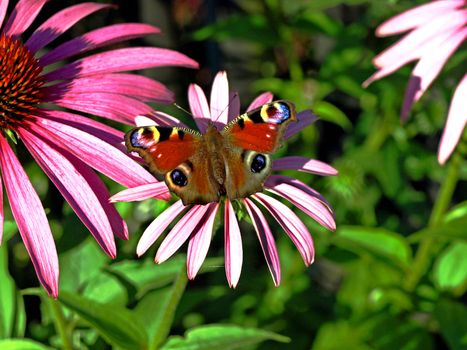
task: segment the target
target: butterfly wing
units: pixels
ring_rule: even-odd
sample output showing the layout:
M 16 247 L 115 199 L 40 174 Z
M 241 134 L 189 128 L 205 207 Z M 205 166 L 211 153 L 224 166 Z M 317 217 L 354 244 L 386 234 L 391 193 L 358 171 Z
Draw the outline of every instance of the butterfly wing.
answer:
M 297 120 L 294 104 L 286 101 L 276 101 L 239 116 L 227 125 L 222 134 L 227 145 L 224 157 L 226 164 L 226 193 L 230 199 L 241 198 L 262 190 L 264 181 L 270 174 L 272 167 L 272 160 L 270 155 L 280 146 L 285 131 L 289 123 Z
M 185 205 L 192 204 L 203 204 L 219 200 L 218 187 L 210 172 L 209 160 L 206 154 L 204 141 L 202 135 L 192 130 L 172 127 L 146 126 L 130 130 L 125 136 L 125 142 L 129 151 L 137 152 L 147 163 L 151 172 L 158 178 L 162 174 L 169 189 L 180 197 Z

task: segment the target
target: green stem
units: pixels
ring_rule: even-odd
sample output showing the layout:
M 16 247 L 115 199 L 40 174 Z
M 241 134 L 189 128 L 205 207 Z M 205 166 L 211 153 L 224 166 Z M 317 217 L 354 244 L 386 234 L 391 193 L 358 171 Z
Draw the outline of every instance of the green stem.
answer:
M 187 282 L 187 278 L 185 268 L 182 268 L 179 273 L 172 286 L 170 296 L 168 302 L 160 306 L 164 308 L 164 312 L 162 316 L 156 331 L 153 337 L 150 342 L 149 350 L 155 350 L 159 349 L 161 345 L 166 339 L 170 332 L 174 317 L 176 309 L 184 292 Z
M 460 166 L 462 159 L 461 155 L 456 152 L 449 163 L 447 173 L 444 179 L 433 207 L 428 223 L 428 227 L 433 227 L 439 224 L 448 208 L 458 180 Z M 437 248 L 436 242 L 436 238 L 432 237 L 425 237 L 422 241 L 420 246 L 415 256 L 413 264 L 405 283 L 405 288 L 409 291 L 414 291 L 420 280 L 430 265 L 432 258 L 434 249 Z
M 73 350 L 72 340 L 71 339 L 70 334 L 67 329 L 67 323 L 64 316 L 60 306 L 59 302 L 53 298 L 47 297 L 48 301 L 49 301 L 50 309 L 52 313 L 53 319 L 57 333 L 58 333 L 62 341 L 64 350 Z

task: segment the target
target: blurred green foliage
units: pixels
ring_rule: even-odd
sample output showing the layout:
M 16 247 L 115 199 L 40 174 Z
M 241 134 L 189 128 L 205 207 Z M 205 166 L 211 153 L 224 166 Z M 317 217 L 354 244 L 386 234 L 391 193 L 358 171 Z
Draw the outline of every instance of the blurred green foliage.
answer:
M 365 89 L 360 85 L 374 70 L 371 59 L 394 39 L 374 39 L 374 28 L 386 19 L 423 1 L 381 0 L 282 0 L 213 2 L 179 0 L 165 5 L 164 19 L 172 24 L 166 29 L 172 36 L 185 38 L 183 44 L 174 40 L 172 48 L 187 51 L 206 64 L 194 80 L 207 87 L 218 68 L 228 69 L 231 89 L 238 89 L 245 107 L 257 93 L 267 90 L 296 103 L 298 110 L 312 108 L 321 119 L 288 142 L 286 154 L 307 156 L 329 162 L 339 170 L 339 177 L 323 178 L 300 173 L 295 176 L 320 191 L 334 207 L 338 231 L 328 233 L 303 214 L 297 212 L 313 234 L 316 251 L 315 263 L 308 269 L 278 224 L 272 224 L 283 267 L 282 285 L 275 289 L 251 226 L 243 221 L 244 267 L 238 288 L 229 290 L 224 274 L 222 229 L 218 229 L 200 275 L 193 281 L 187 282 L 183 253 L 160 265 L 153 265 L 154 247 L 141 259 L 135 258 L 135 248 L 142 231 L 167 205 L 154 200 L 117 206 L 129 225 L 131 240 L 119 243 L 119 257 L 112 262 L 101 250 L 37 166 L 18 149 L 28 173 L 46 208 L 56 237 L 61 267 L 59 300 L 50 300 L 37 286 L 37 281 L 8 209 L 0 255 L 0 349 L 261 349 L 467 349 L 467 222 L 465 141 L 445 167 L 437 165 L 436 151 L 452 92 L 452 79 L 460 77 L 467 52 L 456 53 L 429 91 L 413 109 L 406 125 L 399 122 L 399 112 L 410 69 L 405 68 Z M 191 15 L 183 20 L 173 14 L 193 6 Z M 118 9 L 116 17 L 122 20 L 140 20 Z M 185 91 L 187 87 L 167 78 L 176 91 Z M 122 189 L 118 185 L 108 182 L 112 194 Z M 163 21 L 154 12 L 154 24 Z M 144 10 L 143 1 L 135 5 Z

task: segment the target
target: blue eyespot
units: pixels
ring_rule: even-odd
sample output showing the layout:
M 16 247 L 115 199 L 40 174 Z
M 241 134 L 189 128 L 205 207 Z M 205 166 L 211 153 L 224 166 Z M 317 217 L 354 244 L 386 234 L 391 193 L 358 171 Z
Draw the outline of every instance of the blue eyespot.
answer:
M 181 170 L 177 169 L 176 169 L 171 172 L 170 177 L 173 183 L 178 186 L 180 187 L 184 187 L 185 186 L 188 184 L 188 180 L 186 176 Z
M 266 158 L 265 156 L 261 154 L 257 154 L 253 159 L 250 168 L 253 173 L 259 173 L 266 168 L 267 162 Z
M 268 118 L 268 122 L 278 124 L 280 124 L 284 122 L 289 119 L 290 119 L 290 110 L 287 104 L 278 102 L 273 105 L 268 107 L 267 112 Z

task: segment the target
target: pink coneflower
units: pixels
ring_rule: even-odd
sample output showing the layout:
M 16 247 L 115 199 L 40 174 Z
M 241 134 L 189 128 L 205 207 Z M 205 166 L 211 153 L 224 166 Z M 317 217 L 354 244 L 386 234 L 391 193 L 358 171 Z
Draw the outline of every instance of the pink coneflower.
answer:
M 244 207 L 251 219 L 259 240 L 275 285 L 280 285 L 281 274 L 279 260 L 273 234 L 260 208 L 265 209 L 274 217 L 294 243 L 302 256 L 306 265 L 310 265 L 314 258 L 313 241 L 307 228 L 294 212 L 271 194 L 281 197 L 288 200 L 327 229 L 335 230 L 335 223 L 330 206 L 320 194 L 302 182 L 290 177 L 272 174 L 265 182 L 266 193 L 255 193 L 247 198 L 231 201 L 227 199 L 223 203 L 214 202 L 204 205 L 194 205 L 184 206 L 180 200 L 176 202 L 153 221 L 143 234 L 137 246 L 137 255 L 142 255 L 158 238 L 180 213 L 184 213 L 162 242 L 155 257 L 156 263 L 161 263 L 174 254 L 187 239 L 188 241 L 187 272 L 190 279 L 194 278 L 199 270 L 207 254 L 213 232 L 213 225 L 217 213 L 222 209 L 224 220 L 225 248 L 225 264 L 227 280 L 231 287 L 235 287 L 239 280 L 242 264 L 242 241 L 235 210 Z M 196 123 L 201 133 L 205 132 L 210 121 L 221 128 L 241 113 L 239 99 L 230 97 L 226 72 L 220 72 L 216 77 L 212 86 L 210 107 L 201 88 L 192 84 L 189 89 L 189 103 Z M 330 166 L 319 161 L 296 156 L 278 159 L 273 164 L 273 170 L 292 169 L 322 175 L 336 175 L 337 171 Z M 112 197 L 112 201 L 140 200 L 169 191 L 164 182 L 128 189 Z M 310 110 L 297 113 L 298 121 L 290 125 L 285 134 L 287 139 L 317 119 Z M 272 101 L 272 93 L 263 93 L 248 106 L 249 111 Z M 139 122 L 143 125 L 149 125 L 142 117 Z
M 418 61 L 413 71 L 406 90 L 401 116 L 403 120 L 407 118 L 409 111 L 414 102 L 418 101 L 439 73 L 446 62 L 467 37 L 467 0 L 440 0 L 416 7 L 390 19 L 379 26 L 376 31 L 377 36 L 386 36 L 411 31 L 399 41 L 374 58 L 373 63 L 379 70 L 364 83 L 365 87 L 372 82 L 390 74 L 404 65 L 412 61 Z M 463 133 L 467 120 L 467 75 L 464 75 L 454 93 L 438 152 L 438 161 L 443 165 L 452 153 Z
M 0 168 L 12 212 L 39 279 L 49 294 L 58 296 L 58 262 L 56 249 L 47 218 L 39 198 L 8 141 L 19 139 L 58 189 L 110 258 L 116 255 L 114 234 L 125 239 L 128 235 L 125 224 L 117 212 L 108 202 L 108 191 L 92 167 L 125 186 L 132 186 L 153 181 L 151 176 L 114 145 L 119 145 L 123 137 L 122 133 L 84 116 L 68 112 L 49 109 L 53 105 L 60 106 L 126 123 L 132 122 L 131 116 L 152 110 L 143 102 L 172 100 L 172 94 L 161 84 L 150 79 L 131 74 L 115 74 L 122 71 L 169 65 L 197 67 L 196 62 L 177 52 L 158 48 L 132 48 L 112 50 L 82 58 L 45 74 L 46 66 L 99 47 L 159 32 L 157 28 L 142 24 L 120 24 L 97 29 L 63 44 L 39 57 L 38 52 L 81 19 L 99 10 L 111 7 L 105 4 L 85 3 L 69 7 L 57 13 L 42 24 L 23 42 L 20 37 L 29 27 L 47 0 L 19 0 L 9 18 L 5 19 L 9 0 L 0 0 Z M 3 207 L 0 211 L 0 227 L 3 227 Z

